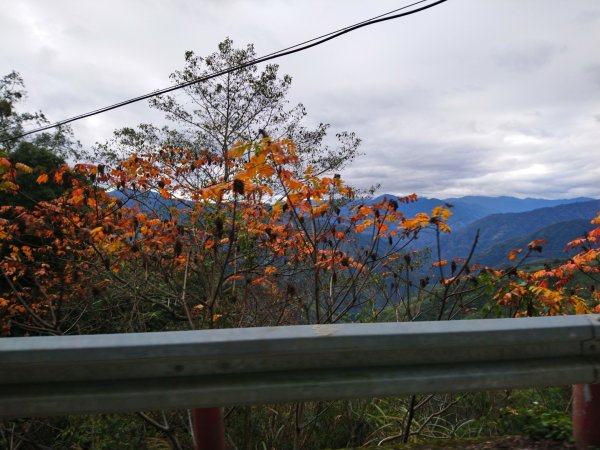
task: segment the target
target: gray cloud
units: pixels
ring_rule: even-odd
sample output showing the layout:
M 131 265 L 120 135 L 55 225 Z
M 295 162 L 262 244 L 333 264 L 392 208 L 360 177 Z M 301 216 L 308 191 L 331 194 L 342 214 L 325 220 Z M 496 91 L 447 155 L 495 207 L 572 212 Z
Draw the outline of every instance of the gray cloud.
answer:
M 575 17 L 575 20 L 583 24 L 595 24 L 600 22 L 600 9 L 590 9 L 588 10 L 584 10 L 577 13 Z
M 518 71 L 528 72 L 539 69 L 546 65 L 550 64 L 555 55 L 559 52 L 559 48 L 547 42 L 529 42 L 516 44 L 511 47 L 494 53 L 493 58 L 499 66 Z
M 415 16 L 363 29 L 309 51 L 279 60 L 280 71 L 294 76 L 290 103 L 304 102 L 309 113 L 308 124 L 332 123 L 332 131 L 353 130 L 363 139 L 362 156 L 342 174 L 351 184 L 364 188 L 381 182 L 382 191 L 444 197 L 471 194 L 534 196 L 551 198 L 579 195 L 600 196 L 600 176 L 597 157 L 600 140 L 600 66 L 596 57 L 600 33 L 598 13 L 587 0 L 564 2 L 536 0 L 525 2 L 455 0 Z M 170 85 L 168 75 L 183 64 L 183 53 L 190 49 L 201 55 L 212 53 L 223 38 L 229 35 L 239 47 L 252 42 L 261 55 L 397 7 L 394 0 L 382 0 L 375 5 L 355 0 L 285 2 L 280 0 L 208 2 L 143 0 L 90 2 L 22 0 L 1 14 L 0 25 L 8 38 L 0 42 L 4 73 L 14 68 L 23 74 L 30 94 L 28 109 L 42 109 L 51 120 L 57 120 Z M 107 139 L 115 128 L 146 122 L 162 123 L 163 117 L 143 104 L 137 104 L 74 124 L 76 135 L 87 145 Z
M 585 70 L 587 74 L 592 80 L 594 84 L 598 87 L 600 87 L 600 64 L 589 66 L 585 69 Z

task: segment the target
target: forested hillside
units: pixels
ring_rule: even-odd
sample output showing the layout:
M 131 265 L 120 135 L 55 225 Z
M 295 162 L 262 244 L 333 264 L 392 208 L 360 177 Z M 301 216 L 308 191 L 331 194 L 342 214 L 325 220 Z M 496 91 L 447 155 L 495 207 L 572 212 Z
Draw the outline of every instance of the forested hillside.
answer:
M 483 263 L 493 265 L 502 265 L 508 263 L 506 256 L 508 251 L 512 248 L 525 246 L 529 242 L 535 239 L 544 239 L 553 244 L 545 248 L 541 256 L 545 258 L 555 258 L 566 257 L 562 250 L 567 242 L 583 236 L 583 232 L 592 230 L 592 225 L 588 222 L 600 208 L 600 201 L 592 200 L 549 207 L 518 213 L 495 214 L 487 216 L 457 230 L 442 239 L 442 247 L 445 255 L 464 258 L 469 254 L 476 235 L 479 230 L 479 239 L 475 254 L 475 259 Z

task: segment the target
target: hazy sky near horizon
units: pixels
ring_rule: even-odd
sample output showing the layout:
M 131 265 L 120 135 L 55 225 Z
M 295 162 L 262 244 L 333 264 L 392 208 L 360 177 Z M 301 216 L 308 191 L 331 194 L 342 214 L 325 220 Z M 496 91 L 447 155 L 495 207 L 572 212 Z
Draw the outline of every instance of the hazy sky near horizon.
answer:
M 380 192 L 442 197 L 469 195 L 508 195 L 553 198 L 588 196 L 600 198 L 600 4 L 598 0 L 452 0 L 416 15 L 367 27 L 307 51 L 279 59 L 280 73 L 292 75 L 291 104 L 301 102 L 307 107 L 309 124 L 330 123 L 332 135 L 340 131 L 354 131 L 362 139 L 361 156 L 341 174 L 350 184 L 362 188 L 381 183 Z M 292 0 L 105 0 L 101 2 L 64 0 L 19 0 L 0 11 L 2 76 L 14 69 L 22 74 L 28 91 L 26 110 L 41 109 L 52 122 L 170 85 L 168 74 L 182 67 L 186 49 L 205 56 L 215 51 L 218 43 L 228 36 L 240 47 L 252 42 L 259 56 L 410 3 L 406 1 Z M 109 139 L 114 129 L 146 122 L 164 123 L 161 115 L 143 102 L 72 124 L 77 138 L 86 146 Z

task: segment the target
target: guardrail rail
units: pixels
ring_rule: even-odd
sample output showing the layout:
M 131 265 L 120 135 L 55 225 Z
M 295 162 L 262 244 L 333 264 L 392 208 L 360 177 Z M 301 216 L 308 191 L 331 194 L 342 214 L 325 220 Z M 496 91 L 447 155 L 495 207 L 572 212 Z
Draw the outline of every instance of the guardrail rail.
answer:
M 409 394 L 491 390 L 495 389 L 600 382 L 600 321 L 596 315 L 532 318 L 396 323 L 323 325 L 77 336 L 0 338 L 0 417 L 7 418 L 83 413 L 209 407 L 291 401 L 341 399 Z

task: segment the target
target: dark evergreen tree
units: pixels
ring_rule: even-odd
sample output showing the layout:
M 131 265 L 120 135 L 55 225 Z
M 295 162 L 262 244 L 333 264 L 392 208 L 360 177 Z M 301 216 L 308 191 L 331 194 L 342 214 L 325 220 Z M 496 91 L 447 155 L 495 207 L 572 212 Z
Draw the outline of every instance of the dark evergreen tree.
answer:
M 0 205 L 18 205 L 30 207 L 41 201 L 50 200 L 60 195 L 65 188 L 51 181 L 43 185 L 36 183 L 36 178 L 40 171 L 50 173 L 64 163 L 67 158 L 74 159 L 78 157 L 80 144 L 73 139 L 72 130 L 68 127 L 63 127 L 50 132 L 39 133 L 30 137 L 18 139 L 11 139 L 21 134 L 29 127 L 41 126 L 50 122 L 41 111 L 33 112 L 20 112 L 19 107 L 26 97 L 26 93 L 24 81 L 18 72 L 13 71 L 0 79 L 0 138 L 3 142 L 0 146 L 0 156 L 7 158 L 13 164 L 22 163 L 35 170 L 31 173 L 19 172 L 16 181 L 20 188 L 16 193 L 0 192 Z

